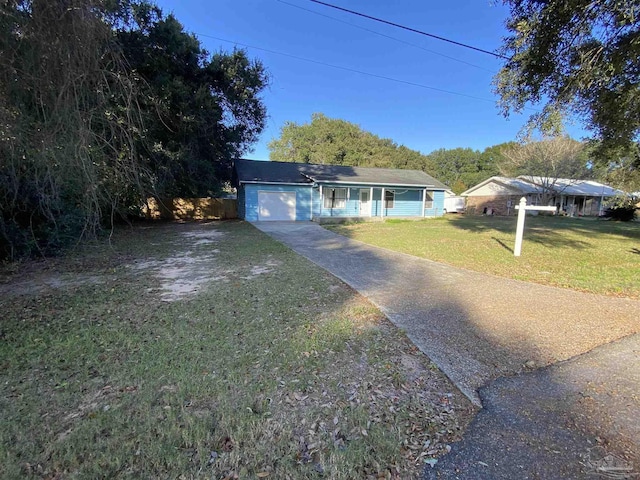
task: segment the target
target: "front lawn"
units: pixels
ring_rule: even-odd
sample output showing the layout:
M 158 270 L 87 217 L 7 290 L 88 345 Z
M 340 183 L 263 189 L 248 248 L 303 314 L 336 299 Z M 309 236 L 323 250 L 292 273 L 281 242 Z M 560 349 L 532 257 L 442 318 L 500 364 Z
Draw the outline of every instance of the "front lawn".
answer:
M 516 217 L 493 217 L 464 215 L 418 221 L 389 220 L 383 223 L 363 223 L 330 227 L 336 232 L 363 242 L 401 252 L 473 270 L 526 281 L 602 294 L 640 298 L 640 223 L 634 222 L 623 223 L 590 219 L 578 219 L 543 216 L 527 216 L 521 257 L 513 257 Z
M 6 267 L 0 278 L 0 466 L 0 478 L 125 478 L 290 479 L 417 478 L 426 462 L 447 451 L 447 444 L 457 439 L 474 412 L 469 402 L 377 309 L 343 283 L 242 221 L 221 223 L 145 225 L 116 231 L 111 246 L 101 242 L 61 259 L 25 263 Z

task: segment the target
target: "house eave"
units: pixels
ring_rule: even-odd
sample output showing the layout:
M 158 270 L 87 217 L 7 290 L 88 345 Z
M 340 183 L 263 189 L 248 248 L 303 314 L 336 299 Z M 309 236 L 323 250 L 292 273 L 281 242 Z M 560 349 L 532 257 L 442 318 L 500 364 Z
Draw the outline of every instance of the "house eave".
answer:
M 240 184 L 257 184 L 274 185 L 297 186 L 312 186 L 312 184 L 310 183 L 292 182 L 284 182 L 264 181 L 239 181 Z
M 394 187 L 413 188 L 420 189 L 427 188 L 431 188 L 445 190 L 445 189 L 441 187 L 437 187 L 436 185 L 428 184 L 423 185 L 419 184 L 408 184 L 392 183 L 370 182 L 344 181 L 324 181 L 316 180 L 316 184 L 330 185 L 334 184 L 347 185 L 355 185 L 353 186 L 363 185 L 376 187 Z

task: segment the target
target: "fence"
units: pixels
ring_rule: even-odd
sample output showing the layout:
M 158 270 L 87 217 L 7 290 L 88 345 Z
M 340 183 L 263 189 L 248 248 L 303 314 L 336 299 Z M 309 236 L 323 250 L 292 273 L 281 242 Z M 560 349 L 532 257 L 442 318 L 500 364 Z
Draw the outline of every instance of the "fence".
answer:
M 237 218 L 237 200 L 226 198 L 184 198 L 164 199 L 160 200 L 153 198 L 147 199 L 147 205 L 143 208 L 143 212 L 147 218 L 158 219 L 189 220 L 195 220 L 232 219 Z

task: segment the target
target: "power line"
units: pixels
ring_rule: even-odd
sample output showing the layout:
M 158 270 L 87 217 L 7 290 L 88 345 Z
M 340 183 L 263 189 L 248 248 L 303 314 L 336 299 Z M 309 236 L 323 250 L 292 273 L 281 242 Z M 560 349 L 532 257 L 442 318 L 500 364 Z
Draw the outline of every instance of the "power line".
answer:
M 290 54 L 272 50 L 226 39 L 210 35 L 195 32 L 196 35 L 213 39 L 237 45 L 291 58 L 332 68 L 359 74 L 385 80 L 421 88 L 473 99 L 492 103 L 496 102 L 493 100 L 452 91 L 417 83 L 376 74 L 341 66 L 331 64 L 310 59 Z
M 416 33 L 446 42 L 487 54 L 491 55 L 497 58 L 508 60 L 508 57 L 470 45 L 466 44 L 433 34 L 429 33 L 399 24 L 361 13 L 317 0 L 309 0 L 312 2 L 365 18 Z
M 278 2 L 325 18 L 351 26 L 351 27 L 360 29 L 382 37 L 390 39 L 403 44 L 408 45 L 439 56 L 483 70 L 493 74 L 496 72 L 494 71 L 472 63 L 428 49 L 416 44 L 409 42 L 378 32 L 374 30 L 351 23 L 328 15 L 323 14 L 313 10 L 305 8 L 301 6 L 281 0 L 277 0 Z

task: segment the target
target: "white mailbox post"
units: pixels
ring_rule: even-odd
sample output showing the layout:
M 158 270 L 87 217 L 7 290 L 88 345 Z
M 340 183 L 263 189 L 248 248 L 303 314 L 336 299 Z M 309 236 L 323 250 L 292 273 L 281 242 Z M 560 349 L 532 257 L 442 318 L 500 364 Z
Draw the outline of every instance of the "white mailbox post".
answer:
M 525 219 L 526 211 L 530 210 L 543 211 L 551 211 L 556 212 L 557 208 L 554 206 L 537 206 L 533 205 L 529 206 L 526 205 L 526 198 L 522 197 L 518 205 L 515 207 L 518 211 L 516 235 L 514 250 L 514 256 L 520 256 L 522 247 Z

